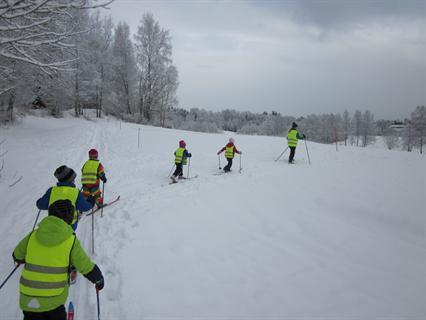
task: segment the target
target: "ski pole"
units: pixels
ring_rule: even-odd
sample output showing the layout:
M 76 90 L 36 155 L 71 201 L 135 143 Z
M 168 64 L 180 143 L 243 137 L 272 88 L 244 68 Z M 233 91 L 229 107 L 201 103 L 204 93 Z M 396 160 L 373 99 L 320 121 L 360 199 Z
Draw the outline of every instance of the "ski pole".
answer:
M 12 271 L 6 278 L 2 283 L 0 286 L 0 289 L 2 289 L 2 288 L 9 279 L 19 267 L 20 266 L 19 262 L 14 268 Z
M 91 229 L 92 233 L 92 254 L 94 254 L 94 216 L 93 212 L 94 214 L 94 210 L 92 207 L 92 215 L 91 213 L 92 219 L 92 227 L 91 225 L 92 231 Z
M 284 154 L 287 150 L 288 149 L 288 145 L 287 147 L 275 160 L 275 162 L 279 160 Z
M 174 163 L 167 177 L 169 178 L 172 172 L 174 167 L 175 167 L 175 165 Z
M 223 169 L 221 168 L 220 159 L 220 155 L 218 154 L 219 168 L 219 170 Z
M 189 158 L 188 162 L 188 166 L 187 179 L 189 179 L 190 169 L 190 161 L 191 163 L 190 159 L 192 158 Z
M 239 173 L 241 173 L 242 167 L 241 163 L 242 161 L 242 154 L 240 154 L 239 169 Z
M 34 231 L 36 225 L 40 214 L 41 212 L 41 210 L 39 210 L 35 221 L 33 226 L 32 231 Z
M 100 306 L 99 295 L 99 291 L 96 287 L 97 302 L 97 312 L 98 320 L 100 320 Z
M 306 139 L 304 139 L 305 143 L 306 150 L 308 158 L 309 165 L 311 165 L 311 163 L 308 149 Z
M 105 184 L 103 181 L 102 186 L 102 196 L 104 200 L 105 198 L 105 191 L 104 193 L 105 188 Z M 103 204 L 102 202 L 101 213 L 101 219 L 103 216 Z

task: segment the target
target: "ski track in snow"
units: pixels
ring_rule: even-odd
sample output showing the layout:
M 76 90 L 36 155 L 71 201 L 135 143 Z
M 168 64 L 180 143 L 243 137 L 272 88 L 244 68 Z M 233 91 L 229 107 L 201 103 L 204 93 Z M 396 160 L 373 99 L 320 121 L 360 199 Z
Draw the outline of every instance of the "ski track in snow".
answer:
M 282 138 L 236 135 L 236 145 L 243 151 L 242 174 L 238 173 L 239 159 L 235 158 L 232 173 L 217 176 L 217 150 L 225 144 L 228 134 L 208 134 L 162 129 L 123 123 L 109 119 L 90 121 L 75 119 L 43 119 L 28 117 L 22 124 L 0 132 L 7 137 L 6 173 L 18 169 L 24 176 L 24 180 L 11 189 L 0 177 L 0 229 L 2 242 L 0 272 L 3 278 L 12 270 L 11 253 L 17 242 L 31 230 L 36 215 L 35 202 L 55 181 L 53 171 L 62 163 L 70 166 L 79 174 L 90 148 L 97 148 L 108 178 L 105 188 L 105 202 L 121 195 L 120 201 L 95 215 L 95 255 L 91 254 L 91 217 L 83 216 L 76 233 L 86 251 L 100 267 L 105 277 L 105 289 L 100 292 L 101 319 L 217 319 L 354 318 L 401 317 L 407 319 L 425 318 L 426 270 L 425 212 L 426 186 L 425 158 L 417 154 L 365 148 L 340 147 L 337 153 L 332 146 L 308 143 L 312 163 L 309 167 L 303 142 L 298 146 L 295 165 L 286 165 L 288 151 L 278 163 L 273 161 L 286 146 Z M 70 287 L 70 298 L 75 304 L 75 319 L 96 319 L 96 296 L 94 286 L 79 274 L 77 284 Z M 167 176 L 173 163 L 173 152 L 179 139 L 186 140 L 189 151 L 193 153 L 190 172 L 198 178 L 170 185 Z M 21 318 L 18 306 L 18 271 L 0 293 L 0 320 Z M 137 149 L 137 128 L 141 128 L 141 148 Z

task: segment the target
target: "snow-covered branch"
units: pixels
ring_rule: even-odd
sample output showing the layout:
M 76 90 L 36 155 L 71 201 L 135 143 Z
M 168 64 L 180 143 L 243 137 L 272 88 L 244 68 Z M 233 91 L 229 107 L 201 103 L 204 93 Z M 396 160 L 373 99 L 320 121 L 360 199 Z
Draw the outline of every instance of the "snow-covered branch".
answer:
M 50 69 L 65 68 L 67 64 L 74 62 L 74 60 L 64 58 L 63 50 L 72 48 L 75 46 L 68 40 L 82 33 L 88 32 L 88 30 L 81 30 L 81 26 L 75 23 L 74 18 L 78 11 L 96 8 L 106 8 L 114 0 L 70 0 L 66 1 L 52 0 L 10 0 L 8 1 L 1 1 L 0 8 L 0 67 L 6 68 L 10 65 L 12 61 L 18 61 L 36 66 L 46 70 Z M 52 57 L 52 51 L 57 53 L 57 57 Z
M 1 96 L 6 93 L 13 89 L 13 87 L 9 87 L 5 89 L 1 89 L 0 93 L 0 97 Z M 3 140 L 0 144 L 4 142 Z

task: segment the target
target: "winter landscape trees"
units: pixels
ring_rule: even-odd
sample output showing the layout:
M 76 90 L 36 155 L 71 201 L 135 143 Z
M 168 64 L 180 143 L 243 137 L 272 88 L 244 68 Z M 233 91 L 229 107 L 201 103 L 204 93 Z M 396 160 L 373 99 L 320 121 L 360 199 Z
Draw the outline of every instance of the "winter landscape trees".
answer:
M 70 70 L 76 58 L 72 53 L 75 47 L 71 39 L 86 31 L 77 23 L 81 20 L 77 17 L 83 11 L 108 5 L 111 1 L 97 1 L 79 0 L 59 1 L 37 0 L 17 0 L 13 1 L 3 1 L 0 5 L 0 99 L 7 101 L 7 108 L 12 118 L 15 103 L 26 105 L 34 101 L 34 95 L 27 92 L 36 93 L 46 88 L 37 85 L 42 77 L 47 75 L 52 82 L 59 83 L 63 80 L 61 74 L 64 70 Z M 31 83 L 32 90 L 21 90 Z
M 183 109 L 178 107 L 177 92 L 179 81 L 178 69 L 173 62 L 172 39 L 169 30 L 164 29 L 151 13 L 143 14 L 136 32 L 133 36 L 129 25 L 122 21 L 114 25 L 111 18 L 91 9 L 109 5 L 109 0 L 88 1 L 84 0 L 53 1 L 39 0 L 3 1 L 0 7 L 0 121 L 12 121 L 15 108 L 26 110 L 31 108 L 46 109 L 51 115 L 60 116 L 62 111 L 73 108 L 75 116 L 82 116 L 85 109 L 96 109 L 96 116 L 101 117 L 102 113 L 112 114 L 128 121 L 205 132 L 230 131 L 245 134 L 284 136 L 293 121 L 297 121 L 301 130 L 313 141 L 328 143 L 343 143 L 364 147 L 372 143 L 377 135 L 382 135 L 389 150 L 400 146 L 409 151 L 417 147 L 422 153 L 425 142 L 425 106 L 418 106 L 409 119 L 404 120 L 403 128 L 391 128 L 392 122 L 383 120 L 375 121 L 374 116 L 369 110 L 357 110 L 351 115 L 347 110 L 342 114 L 312 114 L 297 118 L 290 115 L 282 115 L 276 111 L 259 113 L 243 112 L 230 109 L 214 112 L 199 108 Z

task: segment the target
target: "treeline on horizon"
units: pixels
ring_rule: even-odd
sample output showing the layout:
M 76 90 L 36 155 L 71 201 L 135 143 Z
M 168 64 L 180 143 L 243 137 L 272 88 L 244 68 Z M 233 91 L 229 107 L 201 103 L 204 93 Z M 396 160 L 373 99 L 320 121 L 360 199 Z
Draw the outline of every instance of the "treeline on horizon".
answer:
M 275 111 L 259 113 L 255 113 L 247 111 L 225 110 L 215 112 L 193 107 L 189 110 L 174 108 L 167 111 L 164 123 L 157 121 L 154 125 L 185 130 L 215 133 L 223 131 L 228 131 L 242 134 L 255 135 L 280 136 L 285 137 L 293 122 L 298 123 L 298 129 L 306 135 L 309 140 L 322 143 L 334 143 L 339 142 L 348 145 L 364 147 L 374 142 L 377 136 L 383 136 L 387 149 L 402 148 L 408 151 L 418 148 L 421 153 L 426 142 L 426 106 L 417 106 L 409 118 L 402 121 L 380 120 L 375 120 L 373 114 L 367 110 L 363 112 L 356 110 L 352 115 L 346 110 L 341 114 L 312 114 L 302 117 L 295 117 L 281 114 Z M 131 117 L 125 120 L 132 121 Z

